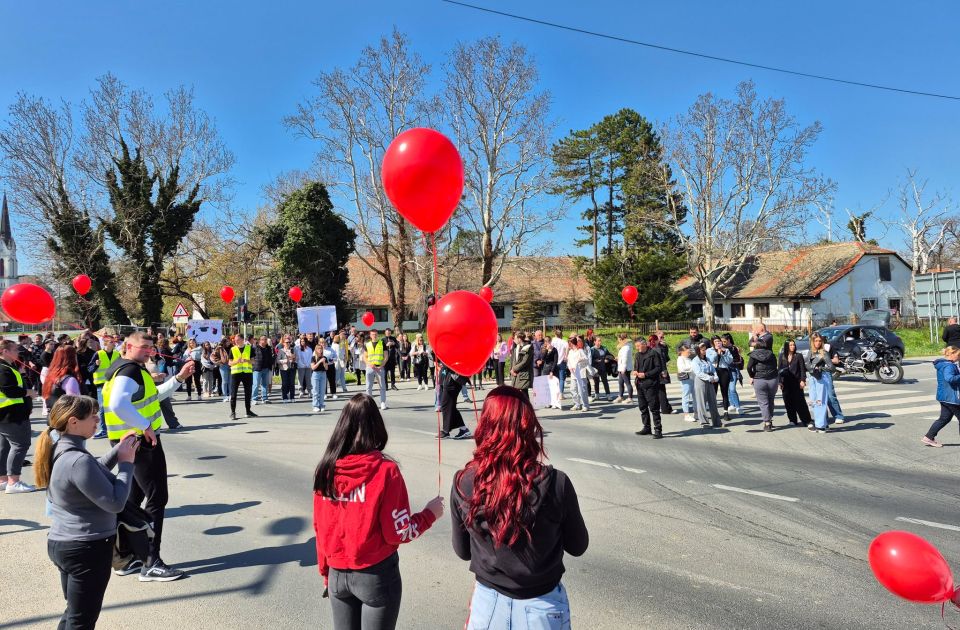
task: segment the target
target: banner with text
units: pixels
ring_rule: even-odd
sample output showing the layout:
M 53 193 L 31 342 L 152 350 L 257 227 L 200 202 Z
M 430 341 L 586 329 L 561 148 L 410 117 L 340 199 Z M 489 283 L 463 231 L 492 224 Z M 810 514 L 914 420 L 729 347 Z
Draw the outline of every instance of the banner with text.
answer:
M 309 333 L 313 333 L 322 334 L 329 331 L 333 331 L 337 330 L 337 325 L 336 308 L 333 306 L 315 306 L 313 307 L 303 307 L 297 308 L 297 315 L 299 332 L 304 334 Z

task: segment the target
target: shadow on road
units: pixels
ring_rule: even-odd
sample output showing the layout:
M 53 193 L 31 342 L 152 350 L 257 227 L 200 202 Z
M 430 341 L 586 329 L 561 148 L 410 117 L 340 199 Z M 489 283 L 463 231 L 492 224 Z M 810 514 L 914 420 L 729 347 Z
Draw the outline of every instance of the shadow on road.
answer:
M 184 516 L 207 516 L 227 514 L 258 505 L 262 502 L 259 501 L 246 501 L 233 504 L 220 503 L 185 505 L 166 509 L 165 514 L 165 518 L 172 518 Z
M 231 422 L 207 424 L 208 425 L 193 425 L 189 426 L 185 425 L 173 432 L 164 432 L 165 435 L 172 435 L 188 433 L 201 430 L 215 430 L 230 427 L 245 426 L 246 422 L 231 421 Z
M 211 477 L 214 475 L 211 473 L 196 473 L 194 474 L 185 475 L 181 478 L 186 479 L 197 479 Z
M 224 459 L 228 456 L 222 455 L 209 455 L 207 456 L 202 456 L 197 458 L 197 460 L 202 461 L 206 461 Z
M 0 536 L 25 532 L 45 530 L 49 529 L 49 526 L 43 525 L 36 522 L 20 519 L 0 519 L 0 528 L 7 527 L 18 527 L 22 528 L 11 531 L 6 531 L 0 532 Z
M 886 429 L 895 425 L 889 422 L 860 422 L 855 424 L 831 425 L 830 432 L 842 433 L 851 431 L 875 429 Z

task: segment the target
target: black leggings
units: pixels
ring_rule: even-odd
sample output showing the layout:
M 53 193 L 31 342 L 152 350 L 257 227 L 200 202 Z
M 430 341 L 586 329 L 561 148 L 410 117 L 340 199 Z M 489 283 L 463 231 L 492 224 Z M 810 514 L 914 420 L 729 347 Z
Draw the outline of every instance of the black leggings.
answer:
M 200 360 L 192 360 L 194 367 L 194 371 L 191 377 L 185 380 L 185 382 L 188 395 L 192 395 L 193 386 L 195 386 L 198 396 L 201 397 L 202 393 L 201 378 L 202 366 Z
M 100 614 L 105 592 L 110 578 L 115 535 L 104 539 L 89 541 L 62 541 L 48 540 L 48 556 L 59 571 L 63 596 L 66 601 L 66 608 L 60 619 L 58 629 L 66 630 L 94 628 Z
M 390 557 L 373 566 L 361 569 L 338 569 L 331 567 L 329 571 L 329 591 L 334 630 L 392 630 L 396 628 L 402 594 L 402 583 L 399 567 L 398 553 L 394 552 Z
M 428 368 L 426 360 L 423 360 L 419 363 L 414 363 L 414 371 L 418 386 L 419 385 L 427 385 L 428 381 L 427 370 Z
M 360 369 L 354 369 L 355 376 L 357 381 L 357 385 L 359 386 L 363 384 L 363 378 L 364 370 Z
M 712 385 L 716 394 L 718 389 L 722 399 L 722 407 L 721 412 L 725 412 L 730 407 L 729 398 L 729 385 L 731 381 L 731 371 L 723 368 L 718 368 L 716 371 L 718 379 L 718 382 Z

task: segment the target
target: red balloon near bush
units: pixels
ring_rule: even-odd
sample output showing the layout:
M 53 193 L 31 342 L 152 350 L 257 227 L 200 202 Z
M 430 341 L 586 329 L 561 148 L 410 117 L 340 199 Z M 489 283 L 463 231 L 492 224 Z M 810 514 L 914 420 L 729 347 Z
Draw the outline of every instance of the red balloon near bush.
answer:
M 220 291 L 220 296 L 223 302 L 227 303 L 231 302 L 234 298 L 235 294 L 234 289 L 228 285 L 224 285 Z
M 479 291 L 479 296 L 485 301 L 489 303 L 493 301 L 494 294 L 491 288 L 487 286 L 483 286 Z
M 368 327 L 372 327 L 375 322 L 375 318 L 372 312 L 368 311 L 363 314 L 361 319 L 363 324 Z
M 8 316 L 15 321 L 26 324 L 39 324 L 51 320 L 55 313 L 55 303 L 51 294 L 38 285 L 27 283 L 20 283 L 6 289 L 0 298 L 0 305 Z
M 91 278 L 85 274 L 80 274 L 72 279 L 72 286 L 79 295 L 84 296 L 89 292 L 92 286 Z
M 483 369 L 497 341 L 498 328 L 496 317 L 490 305 L 477 294 L 467 291 L 456 291 L 443 296 L 434 306 L 427 319 L 427 335 L 431 345 L 440 361 L 457 373 L 466 376 L 472 376 Z
M 877 536 L 871 543 L 868 554 L 869 563 L 877 580 L 891 592 L 907 600 L 920 603 L 938 603 L 951 599 L 954 594 L 954 584 L 951 571 L 946 561 L 936 548 L 920 536 L 904 531 L 888 531 Z
M 624 287 L 621 293 L 623 300 L 629 305 L 633 305 L 637 301 L 638 297 L 638 291 L 636 287 L 632 285 Z
M 294 286 L 289 289 L 288 294 L 291 300 L 298 304 L 301 300 L 303 295 L 302 290 L 299 286 Z
M 459 153 L 451 141 L 442 134 L 430 128 L 414 128 L 399 134 L 391 143 L 385 152 L 382 164 L 382 180 L 385 192 L 399 213 L 419 229 L 429 233 L 435 232 L 447 223 L 460 201 L 464 185 L 463 163 Z

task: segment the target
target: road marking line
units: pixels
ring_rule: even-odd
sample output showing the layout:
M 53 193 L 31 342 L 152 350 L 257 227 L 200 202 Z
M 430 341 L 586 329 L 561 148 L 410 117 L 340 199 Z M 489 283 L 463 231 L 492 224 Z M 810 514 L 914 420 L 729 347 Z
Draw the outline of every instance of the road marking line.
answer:
M 897 521 L 928 526 L 952 531 L 960 531 L 960 527 L 952 525 L 905 517 L 896 517 L 895 520 Z
M 893 399 L 883 399 L 879 401 L 872 401 L 858 402 L 851 405 L 844 404 L 843 398 L 842 394 L 838 394 L 838 398 L 842 407 L 846 410 L 848 408 L 852 409 L 875 408 L 878 406 L 878 402 L 888 406 L 893 405 L 900 406 L 900 405 L 924 402 L 930 402 L 933 397 L 931 394 Z
M 436 437 L 437 433 L 432 431 L 428 431 L 422 430 L 417 429 L 407 428 L 408 431 L 416 432 L 421 434 L 428 435 L 434 437 Z
M 850 394 L 846 394 L 840 390 L 837 397 L 842 397 L 844 401 L 849 400 L 869 398 L 872 399 L 882 399 L 886 401 L 888 397 L 893 397 L 905 394 L 921 394 L 921 390 L 879 390 L 871 392 L 861 392 Z
M 569 461 L 596 466 L 638 474 L 644 474 L 646 471 L 634 468 L 586 459 L 578 458 L 566 458 Z
M 717 484 L 711 484 L 713 488 L 763 497 L 791 502 L 799 502 L 798 498 L 789 497 L 752 490 Z

